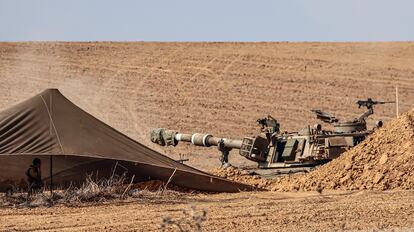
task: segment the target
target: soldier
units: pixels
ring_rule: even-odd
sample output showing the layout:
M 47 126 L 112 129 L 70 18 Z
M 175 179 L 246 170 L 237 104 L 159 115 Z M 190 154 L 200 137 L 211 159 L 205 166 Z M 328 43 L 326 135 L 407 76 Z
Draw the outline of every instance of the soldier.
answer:
M 27 179 L 29 187 L 28 192 L 29 195 L 33 193 L 34 192 L 39 192 L 39 191 L 43 186 L 42 178 L 41 177 L 41 161 L 39 158 L 35 158 L 32 162 L 32 163 L 26 172 Z

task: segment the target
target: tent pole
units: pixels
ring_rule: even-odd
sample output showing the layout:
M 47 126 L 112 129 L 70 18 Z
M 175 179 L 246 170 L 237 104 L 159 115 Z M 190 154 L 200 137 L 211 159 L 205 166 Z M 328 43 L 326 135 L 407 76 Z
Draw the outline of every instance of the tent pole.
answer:
M 52 197 L 53 195 L 53 173 L 52 171 L 53 169 L 52 170 L 53 166 L 52 168 L 53 163 L 52 161 L 53 159 L 51 154 L 50 156 L 50 192 Z

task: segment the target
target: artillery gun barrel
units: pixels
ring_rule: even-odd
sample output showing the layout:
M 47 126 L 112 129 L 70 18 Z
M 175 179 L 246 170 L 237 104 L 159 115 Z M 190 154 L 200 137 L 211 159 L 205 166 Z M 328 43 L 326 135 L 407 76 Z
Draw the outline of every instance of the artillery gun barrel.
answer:
M 191 142 L 193 145 L 200 146 L 208 147 L 213 146 L 218 146 L 220 141 L 222 141 L 224 146 L 228 148 L 231 148 L 240 149 L 242 144 L 242 140 L 216 137 L 212 135 L 208 134 L 195 133 L 193 134 L 185 134 L 177 133 L 174 138 L 178 141 L 189 142 Z
M 192 143 L 193 145 L 206 147 L 215 146 L 219 146 L 219 143 L 222 143 L 222 146 L 232 149 L 240 149 L 242 145 L 243 140 L 239 139 L 232 139 L 216 137 L 210 134 L 204 134 L 200 133 L 188 134 L 179 133 L 175 131 L 162 128 L 151 129 L 151 141 L 165 146 L 172 145 L 174 146 L 180 141 Z
M 242 139 L 233 139 L 216 137 L 210 134 L 197 133 L 191 134 L 183 134 L 176 131 L 162 128 L 155 128 L 151 130 L 151 140 L 152 142 L 162 146 L 176 146 L 180 140 L 181 141 L 191 143 L 196 146 L 208 147 L 212 146 L 216 146 L 221 153 L 220 161 L 221 161 L 223 166 L 228 165 L 228 160 L 229 152 L 233 149 L 238 149 L 240 155 L 250 160 L 257 162 L 261 162 L 265 161 L 268 153 L 269 145 L 268 138 L 259 136 L 255 137 L 246 137 Z

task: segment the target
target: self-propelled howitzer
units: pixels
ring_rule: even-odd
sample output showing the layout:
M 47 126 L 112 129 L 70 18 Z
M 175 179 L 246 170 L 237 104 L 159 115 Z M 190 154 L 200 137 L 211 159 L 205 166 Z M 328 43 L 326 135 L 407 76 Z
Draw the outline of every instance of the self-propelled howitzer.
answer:
M 307 166 L 313 166 L 327 162 L 337 157 L 344 151 L 350 147 L 354 146 L 365 138 L 368 132 L 361 132 L 346 134 L 337 134 L 331 133 L 321 130 L 320 124 L 313 128 L 308 127 L 307 129 L 296 133 L 284 133 L 264 131 L 257 136 L 249 137 L 245 137 L 242 139 L 233 139 L 216 137 L 210 134 L 203 134 L 199 133 L 191 134 L 182 134 L 175 131 L 161 128 L 151 129 L 151 138 L 152 142 L 165 146 L 176 146 L 180 140 L 182 142 L 187 142 L 197 146 L 209 147 L 216 146 L 221 153 L 221 161 L 223 166 L 227 166 L 229 161 L 228 157 L 229 153 L 232 149 L 238 149 L 240 155 L 252 161 L 257 162 L 259 168 L 273 168 L 284 167 Z
M 314 166 L 328 162 L 339 156 L 345 151 L 363 141 L 375 128 L 367 131 L 365 119 L 373 113 L 373 105 L 378 104 L 383 104 L 386 102 L 377 102 L 370 99 L 366 101 L 357 101 L 358 106 L 367 106 L 368 111 L 354 120 L 341 123 L 338 119 L 328 113 L 323 112 L 319 110 L 314 110 L 318 118 L 325 122 L 334 124 L 334 130 L 323 130 L 320 124 L 307 127 L 298 132 L 280 132 L 280 125 L 273 117 L 269 116 L 256 120 L 260 126 L 261 131 L 257 136 L 247 137 L 240 139 L 233 139 L 218 137 L 208 134 L 199 133 L 189 134 L 185 134 L 172 130 L 157 128 L 151 130 L 151 141 L 162 146 L 176 146 L 180 141 L 190 143 L 196 146 L 210 147 L 215 146 L 221 153 L 221 161 L 223 166 L 229 165 L 229 152 L 233 149 L 238 149 L 240 155 L 252 161 L 257 162 L 259 168 L 270 168 L 293 167 Z M 383 126 L 381 121 L 376 127 Z

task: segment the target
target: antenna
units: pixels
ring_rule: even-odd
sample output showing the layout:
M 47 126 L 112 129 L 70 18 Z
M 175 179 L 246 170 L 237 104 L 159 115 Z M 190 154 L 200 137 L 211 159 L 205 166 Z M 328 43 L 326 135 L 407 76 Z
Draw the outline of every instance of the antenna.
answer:
M 398 119 L 399 116 L 399 106 L 398 91 L 398 86 L 396 86 L 395 89 L 395 95 L 396 109 L 396 115 Z

